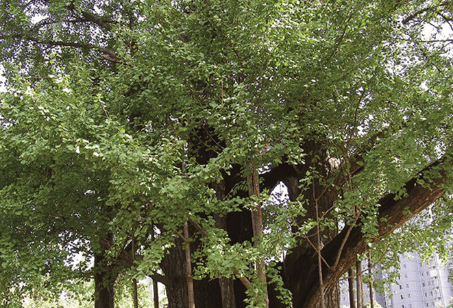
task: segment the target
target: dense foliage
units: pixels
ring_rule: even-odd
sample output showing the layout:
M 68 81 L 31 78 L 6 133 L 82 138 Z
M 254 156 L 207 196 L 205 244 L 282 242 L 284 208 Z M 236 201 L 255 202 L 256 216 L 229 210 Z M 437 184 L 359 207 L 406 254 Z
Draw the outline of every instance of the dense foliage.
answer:
M 121 273 L 138 278 L 149 276 L 166 285 L 169 307 L 188 307 L 193 300 L 197 307 L 291 306 L 298 307 L 317 307 L 325 300 L 328 307 L 338 307 L 338 280 L 355 262 L 357 256 L 372 248 L 375 259 L 383 262 L 385 252 L 396 255 L 403 250 L 390 234 L 435 201 L 430 222 L 440 234 L 451 225 L 451 210 L 446 192 L 451 191 L 452 85 L 449 27 L 453 27 L 450 2 L 433 1 L 237 1 L 233 0 L 147 1 L 20 0 L 0 2 L 0 46 L 9 90 L 1 96 L 2 132 L 0 136 L 0 260 L 1 264 L 0 291 L 3 305 L 11 305 L 45 279 L 55 295 L 72 281 L 95 279 L 96 307 L 113 307 L 113 285 Z M 434 233 L 412 226 L 419 238 Z M 195 282 L 187 271 L 186 260 L 191 262 Z M 83 256 L 84 262 L 74 261 L 74 256 Z M 190 259 L 183 252 L 189 245 Z

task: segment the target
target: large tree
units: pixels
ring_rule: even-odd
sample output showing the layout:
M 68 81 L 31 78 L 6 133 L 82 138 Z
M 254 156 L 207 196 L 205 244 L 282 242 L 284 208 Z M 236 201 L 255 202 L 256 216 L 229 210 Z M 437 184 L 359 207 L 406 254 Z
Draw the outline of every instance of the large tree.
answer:
M 37 263 L 66 257 L 79 250 L 94 256 L 98 307 L 112 307 L 112 282 L 121 271 L 151 276 L 165 283 L 170 307 L 242 307 L 247 306 L 339 307 L 338 279 L 356 263 L 357 255 L 379 247 L 394 230 L 444 196 L 441 209 L 448 212 L 446 193 L 451 186 L 451 69 L 448 32 L 452 18 L 449 2 L 433 1 L 113 1 L 29 1 L 2 2 L 0 44 L 10 91 L 3 96 L 0 110 L 4 123 L 0 147 L 1 173 L 0 206 L 7 213 L 2 219 L 2 257 L 21 261 L 48 242 L 51 252 L 35 258 Z M 286 186 L 289 201 L 277 196 Z M 76 249 L 70 248 L 84 241 L 91 244 Z M 23 268 L 24 276 L 35 268 Z M 7 270 L 16 265 L 5 262 Z

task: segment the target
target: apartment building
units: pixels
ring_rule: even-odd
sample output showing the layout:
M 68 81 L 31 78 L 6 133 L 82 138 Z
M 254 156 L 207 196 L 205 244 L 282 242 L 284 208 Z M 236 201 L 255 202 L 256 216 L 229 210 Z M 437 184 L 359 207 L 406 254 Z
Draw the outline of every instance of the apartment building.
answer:
M 389 286 L 389 291 L 382 294 L 375 294 L 375 301 L 384 308 L 434 308 L 447 307 L 453 299 L 453 283 L 449 280 L 449 276 L 453 268 L 453 257 L 445 264 L 436 253 L 430 258 L 428 263 L 422 263 L 420 257 L 417 253 L 407 253 L 404 255 L 400 256 L 401 267 L 396 282 Z M 349 307 L 349 297 L 347 291 L 347 282 L 342 282 L 341 307 Z M 365 303 L 369 303 L 369 289 L 364 285 L 365 297 Z M 386 278 L 385 270 L 384 272 L 375 278 Z

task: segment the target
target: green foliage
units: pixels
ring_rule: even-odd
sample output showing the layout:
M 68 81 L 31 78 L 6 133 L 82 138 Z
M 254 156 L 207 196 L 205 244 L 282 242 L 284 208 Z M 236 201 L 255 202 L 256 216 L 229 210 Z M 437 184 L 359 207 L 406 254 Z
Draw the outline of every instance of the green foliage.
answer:
M 43 277 L 52 281 L 50 294 L 59 294 L 65 283 L 93 275 L 85 263 L 72 264 L 74 255 L 81 254 L 88 260 L 94 255 L 105 254 L 117 273 L 142 277 L 158 272 L 163 259 L 175 244 L 185 222 L 191 221 L 195 278 L 252 277 L 247 301 L 251 307 L 261 304 L 265 289 L 250 264 L 265 259 L 270 280 L 276 283 L 285 304 L 290 305 L 291 295 L 284 287 L 277 260 L 309 238 L 314 227 L 319 223 L 326 243 L 344 228 L 360 226 L 377 261 L 396 267 L 395 257 L 412 245 L 407 235 L 423 249 L 434 249 L 421 240 L 428 236 L 444 234 L 452 219 L 450 203 L 436 203 L 430 212 L 432 223 L 425 227 L 406 225 L 396 235 L 380 237 L 380 199 L 392 192 L 395 201 L 407 197 L 406 182 L 419 175 L 425 167 L 444 156 L 443 164 L 415 184 L 426 188 L 440 175 L 453 175 L 449 159 L 452 134 L 451 65 L 446 41 L 428 42 L 422 35 L 427 23 L 449 23 L 435 12 L 451 15 L 450 7 L 433 2 L 434 8 L 426 9 L 420 1 L 227 1 L 205 0 L 183 1 L 106 1 L 102 3 L 58 0 L 48 4 L 35 0 L 25 7 L 18 0 L 0 4 L 0 48 L 9 87 L 1 96 L 0 173 L 0 229 L 1 295 L 9 302 L 40 287 Z M 263 205 L 263 237 L 233 242 L 227 231 L 218 226 L 218 218 Z M 290 201 L 277 198 L 265 174 L 286 163 L 296 173 L 300 195 Z M 247 195 L 247 180 L 252 165 L 258 167 L 264 188 L 258 196 Z M 316 218 L 313 210 L 325 192 L 332 197 Z M 122 265 L 121 253 L 136 257 L 132 264 Z M 99 242 L 108 239 L 110 250 Z M 287 183 L 292 179 L 283 176 L 278 180 Z M 451 182 L 444 186 L 451 193 Z

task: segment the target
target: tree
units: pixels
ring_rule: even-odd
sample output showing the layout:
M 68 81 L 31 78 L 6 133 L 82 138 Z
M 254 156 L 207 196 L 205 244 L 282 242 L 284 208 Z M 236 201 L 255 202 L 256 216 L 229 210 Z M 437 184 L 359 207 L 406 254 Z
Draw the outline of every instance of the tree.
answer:
M 189 307 L 185 246 L 190 245 L 195 307 L 291 306 L 298 307 L 339 307 L 338 279 L 355 264 L 357 256 L 386 243 L 388 235 L 431 204 L 447 209 L 451 179 L 451 65 L 447 48 L 450 40 L 442 38 L 442 27 L 450 26 L 451 14 L 449 2 L 391 1 L 268 1 L 169 1 L 165 2 L 107 1 L 100 4 L 80 0 L 76 1 L 21 1 L 2 4 L 0 40 L 10 89 L 2 98 L 0 113 L 8 120 L 1 139 L 1 207 L 9 214 L 1 219 L 11 238 L 24 237 L 25 245 L 1 246 L 10 255 L 19 248 L 29 249 L 28 243 L 62 245 L 67 248 L 66 255 L 57 249 L 51 250 L 60 261 L 72 254 L 71 244 L 83 240 L 91 243 L 82 249 L 86 255 L 97 255 L 95 267 L 102 274 L 96 284 L 101 295 L 122 272 L 129 271 L 137 277 L 151 275 L 166 285 L 169 307 Z M 289 202 L 274 197 L 281 182 L 288 190 Z M 429 24 L 440 30 L 427 39 L 424 31 Z M 50 258 L 47 254 L 36 259 L 38 263 Z M 50 227 L 55 231 L 53 237 L 44 229 Z M 186 223 L 190 226 L 187 235 L 182 232 Z M 10 260 L 23 260 L 21 254 Z M 33 273 L 33 267 L 22 272 Z

